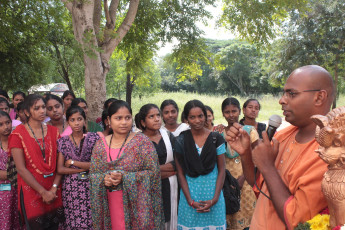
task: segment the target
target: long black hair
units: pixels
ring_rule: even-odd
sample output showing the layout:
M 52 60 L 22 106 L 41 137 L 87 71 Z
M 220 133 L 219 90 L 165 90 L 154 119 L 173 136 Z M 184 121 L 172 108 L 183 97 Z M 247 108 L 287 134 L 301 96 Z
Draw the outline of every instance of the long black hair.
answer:
M 145 104 L 145 105 L 141 107 L 139 111 L 135 116 L 135 121 L 136 127 L 142 130 L 144 130 L 147 128 L 142 126 L 141 121 L 145 121 L 147 115 L 152 108 L 156 108 L 160 113 L 160 111 L 157 105 L 153 104 Z
M 0 89 L 0 95 L 4 97 L 8 100 L 9 100 L 9 97 L 7 91 Z
M 87 122 L 86 119 L 86 115 L 84 111 L 81 107 L 77 106 L 71 106 L 67 109 L 66 114 L 66 120 L 69 121 L 69 118 L 74 114 L 78 113 L 84 118 L 85 122 Z M 85 125 L 83 127 L 83 133 L 86 133 L 87 131 Z
M 30 109 L 37 101 L 42 100 L 45 104 L 45 101 L 43 97 L 41 95 L 37 94 L 31 94 L 27 96 L 26 97 L 24 100 L 23 109 L 29 113 L 30 111 Z M 25 114 L 27 118 L 28 122 L 30 117 Z
M 14 99 L 17 95 L 21 95 L 25 100 L 25 96 L 26 96 L 24 92 L 20 91 L 17 91 L 13 93 L 12 99 Z
M 0 104 L 5 103 L 10 109 L 10 105 L 8 101 L 9 100 L 4 99 L 6 98 L 0 97 Z
M 251 99 L 246 100 L 243 105 L 243 109 L 245 109 L 247 107 L 250 102 L 255 101 L 257 102 L 259 106 L 259 110 L 261 110 L 261 105 L 257 99 L 255 99 L 251 98 Z M 243 123 L 245 119 L 245 116 L 243 116 L 243 117 L 240 121 L 240 123 Z
M 161 105 L 160 108 L 161 111 L 163 111 L 165 107 L 169 105 L 173 105 L 173 106 L 177 111 L 178 113 L 179 111 L 179 109 L 177 104 L 174 100 L 170 99 L 166 99 L 168 100 L 164 100 Z
M 225 108 L 230 105 L 236 106 L 241 112 L 240 103 L 237 99 L 233 97 L 228 97 L 230 98 L 227 98 L 223 101 L 221 106 L 222 112 L 224 112 Z
M 75 99 L 76 98 L 75 94 L 71 91 L 69 90 L 68 90 L 64 91 L 64 92 L 61 98 L 62 98 L 62 100 L 68 96 L 70 95 Z
M 114 102 L 109 106 L 108 111 L 108 116 L 110 117 L 117 112 L 120 108 L 124 107 L 127 108 L 131 115 L 132 115 L 132 110 L 128 103 L 122 100 L 118 100 Z
M 85 103 L 87 107 L 87 101 L 86 103 L 85 99 L 81 98 L 74 98 L 72 101 L 71 106 L 78 106 L 80 102 L 81 103 Z
M 118 100 L 119 99 L 114 98 L 111 98 L 107 99 L 104 103 L 103 110 L 104 108 L 104 110 L 109 108 L 109 104 L 110 106 L 111 104 L 112 103 Z
M 64 105 L 63 102 L 63 100 L 59 97 L 53 94 L 48 94 L 50 95 L 47 95 L 45 99 L 45 101 L 46 105 L 48 101 L 51 100 L 55 100 L 59 102 L 62 106 Z
M 207 114 L 205 105 L 200 101 L 198 100 L 192 100 L 190 101 L 189 101 L 185 104 L 183 112 L 186 119 L 187 121 L 188 119 L 189 113 L 191 109 L 196 108 L 200 108 L 202 111 L 205 117 L 205 123 L 207 120 Z
M 12 123 L 12 121 L 8 113 L 4 112 L 5 111 L 0 110 L 0 117 L 6 116 L 4 117 L 7 117 Z

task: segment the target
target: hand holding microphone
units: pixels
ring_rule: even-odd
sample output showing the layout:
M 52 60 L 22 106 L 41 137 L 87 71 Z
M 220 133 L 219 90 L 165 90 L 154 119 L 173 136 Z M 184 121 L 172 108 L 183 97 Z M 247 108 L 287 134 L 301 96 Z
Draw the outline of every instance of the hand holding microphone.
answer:
M 269 140 L 271 141 L 276 131 L 279 127 L 281 125 L 282 121 L 281 117 L 277 115 L 273 115 L 269 118 L 267 132 L 266 130 Z
M 272 115 L 269 119 L 267 131 L 263 133 L 263 140 L 253 149 L 252 153 L 252 157 L 253 163 L 257 166 L 260 171 L 265 169 L 267 167 L 273 166 L 274 168 L 274 164 L 278 151 L 279 147 L 279 143 L 277 140 L 273 139 L 273 146 L 271 145 L 271 141 L 276 131 L 280 125 L 281 125 L 282 121 L 281 117 L 277 115 Z

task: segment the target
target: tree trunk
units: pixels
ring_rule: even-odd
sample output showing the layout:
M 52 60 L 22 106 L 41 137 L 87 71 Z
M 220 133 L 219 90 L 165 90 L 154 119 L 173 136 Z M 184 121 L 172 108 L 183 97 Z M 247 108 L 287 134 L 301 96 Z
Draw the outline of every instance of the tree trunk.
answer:
M 131 76 L 128 72 L 127 76 L 126 85 L 126 100 L 129 105 L 130 107 L 131 105 L 131 103 L 132 93 L 134 85 L 134 81 L 131 80 Z
M 106 85 L 105 80 L 106 76 L 109 71 L 109 67 L 108 62 L 115 49 L 129 30 L 135 18 L 140 0 L 130 0 L 127 13 L 121 24 L 115 33 L 114 32 L 116 25 L 116 14 L 118 3 L 118 1 L 112 1 L 109 9 L 107 1 L 105 1 L 104 12 L 106 16 L 106 23 L 103 36 L 102 41 L 97 41 L 96 31 L 101 31 L 100 27 L 102 11 L 101 0 L 80 1 L 76 0 L 62 0 L 72 16 L 74 35 L 76 39 L 82 46 L 84 54 L 85 76 L 85 94 L 89 109 L 88 117 L 90 120 L 94 120 L 101 115 L 104 102 L 106 99 Z
M 65 3 L 72 15 L 74 34 L 76 39 L 82 46 L 84 52 L 83 59 L 85 67 L 85 94 L 89 109 L 88 118 L 93 121 L 101 115 L 104 102 L 106 98 L 106 90 L 105 77 L 108 72 L 107 63 L 108 60 L 102 59 L 101 54 L 97 49 L 98 45 L 93 27 L 93 19 L 94 1 L 81 2 L 75 1 L 69 1 Z

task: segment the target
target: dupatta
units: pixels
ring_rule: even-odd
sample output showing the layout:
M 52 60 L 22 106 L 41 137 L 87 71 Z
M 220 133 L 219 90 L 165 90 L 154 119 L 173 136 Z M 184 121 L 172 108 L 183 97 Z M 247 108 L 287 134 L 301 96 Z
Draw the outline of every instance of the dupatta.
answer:
M 106 174 L 113 170 L 123 170 L 122 183 L 119 185 L 123 191 L 123 203 L 125 218 L 125 223 L 126 229 L 160 229 L 164 228 L 164 216 L 161 195 L 161 182 L 158 158 L 154 147 L 150 140 L 144 134 L 137 133 L 125 146 L 121 156 L 117 159 L 111 162 L 107 162 L 106 148 L 101 138 L 97 141 L 94 147 L 91 159 L 91 163 L 89 176 L 90 182 L 91 204 L 93 225 L 95 229 L 112 229 L 106 189 L 104 185 L 104 178 Z
M 177 229 L 177 220 L 178 192 L 178 183 L 177 176 L 175 175 L 169 177 L 170 189 L 170 203 L 171 207 L 169 228 L 167 228 L 172 230 Z M 167 151 L 167 158 L 165 164 L 174 161 L 173 150 L 171 140 L 170 140 L 168 132 L 164 129 L 161 128 L 160 131 L 161 134 Z M 171 132 L 170 135 L 174 135 Z

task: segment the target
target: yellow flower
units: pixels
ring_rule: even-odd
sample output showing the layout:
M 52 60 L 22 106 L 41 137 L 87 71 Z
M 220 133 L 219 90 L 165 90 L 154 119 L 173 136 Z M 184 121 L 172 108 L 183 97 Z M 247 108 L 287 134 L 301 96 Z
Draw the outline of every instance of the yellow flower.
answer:
M 307 221 L 310 225 L 310 229 L 313 230 L 330 230 L 329 219 L 329 215 L 326 214 L 322 215 L 318 214 L 311 219 L 312 220 Z

